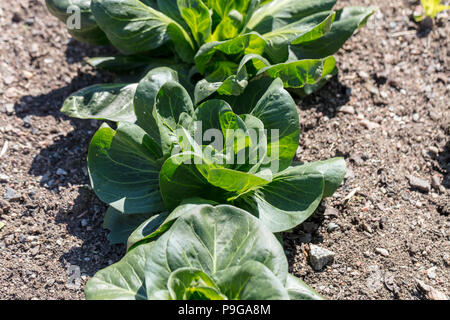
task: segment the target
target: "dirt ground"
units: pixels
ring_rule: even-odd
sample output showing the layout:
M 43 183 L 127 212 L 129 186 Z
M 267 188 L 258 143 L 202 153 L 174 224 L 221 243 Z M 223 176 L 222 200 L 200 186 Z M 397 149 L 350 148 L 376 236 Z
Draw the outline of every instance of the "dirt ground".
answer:
M 315 215 L 304 225 L 284 236 L 291 271 L 329 299 L 423 299 L 430 298 L 417 286 L 419 280 L 446 295 L 450 295 L 450 250 L 449 189 L 450 185 L 449 46 L 449 16 L 443 14 L 431 32 L 420 28 L 409 18 L 418 1 L 354 1 L 340 0 L 339 8 L 349 4 L 377 5 L 380 9 L 365 28 L 359 31 L 336 56 L 341 72 L 320 92 L 298 103 L 302 132 L 297 160 L 314 161 L 336 156 L 345 156 L 349 170 L 345 182 L 332 199 L 327 199 Z M 0 299 L 84 299 L 83 285 L 97 271 L 120 259 L 124 253 L 124 246 L 109 246 L 102 224 L 105 207 L 90 190 L 85 161 L 89 142 L 100 122 L 70 119 L 58 111 L 64 99 L 74 91 L 91 84 L 112 81 L 112 76 L 94 70 L 82 63 L 84 59 L 111 49 L 90 47 L 70 39 L 63 25 L 48 13 L 43 0 L 0 1 L 0 225 L 5 224 L 0 230 Z M 335 252 L 334 262 L 320 271 L 313 271 L 307 257 L 310 242 Z M 76 279 L 79 270 L 82 281 Z

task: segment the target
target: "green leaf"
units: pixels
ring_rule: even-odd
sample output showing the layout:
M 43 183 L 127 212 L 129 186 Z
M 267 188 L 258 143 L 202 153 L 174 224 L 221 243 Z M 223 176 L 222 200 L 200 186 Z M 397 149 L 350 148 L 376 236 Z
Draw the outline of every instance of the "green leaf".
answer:
M 159 160 L 162 156 L 160 148 L 153 139 L 137 126 L 129 123 L 119 123 L 118 129 L 115 131 L 105 124 L 99 129 L 92 139 L 88 155 L 88 165 L 92 187 L 100 199 L 120 212 L 133 214 L 161 212 L 164 208 L 159 191 L 159 180 L 158 182 L 160 164 Z
M 212 72 L 210 65 L 213 63 L 217 63 L 217 59 L 214 58 L 215 54 L 219 53 L 227 55 L 240 55 L 244 56 L 248 54 L 253 54 L 262 55 L 266 44 L 265 40 L 257 33 L 248 33 L 227 41 L 217 42 L 211 42 L 207 43 L 200 48 L 195 57 L 196 66 L 200 73 Z M 233 74 L 225 74 L 224 78 Z
M 261 69 L 258 73 L 261 76 L 267 76 L 273 78 L 280 78 L 283 82 L 285 88 L 300 88 L 308 84 L 314 84 L 334 71 L 336 62 L 333 56 L 322 59 L 300 60 L 297 61 L 282 63 Z
M 97 45 L 103 45 L 110 44 L 104 32 L 100 28 L 96 22 L 90 8 L 91 0 L 46 0 L 47 7 L 50 12 L 67 26 L 70 34 L 79 41 Z M 80 29 L 74 28 L 69 28 L 68 22 L 73 22 L 69 20 L 72 17 L 76 18 L 77 11 L 71 11 L 71 9 L 78 7 L 80 14 Z
M 258 102 L 252 111 L 251 114 L 261 120 L 264 125 L 264 129 L 268 130 L 267 137 L 268 156 L 270 161 L 269 165 L 274 173 L 284 170 L 290 165 L 297 151 L 300 133 L 300 127 L 297 109 L 295 102 L 287 91 L 283 87 L 283 82 L 279 79 L 275 79 L 265 93 Z
M 337 0 L 274 0 L 268 2 L 257 10 L 247 24 L 246 29 L 258 32 L 262 34 L 285 27 L 287 25 L 319 12 L 327 11 L 331 11 Z
M 222 95 L 226 95 L 241 96 L 248 84 L 249 74 L 248 76 L 247 67 L 254 70 L 258 70 L 271 64 L 264 58 L 255 54 L 245 55 L 235 70 L 235 63 L 231 65 L 234 67 L 227 69 L 231 71 L 223 71 L 225 66 L 231 64 L 228 62 L 222 61 L 215 64 L 216 69 L 214 74 L 209 74 L 207 78 L 199 81 L 196 86 L 194 95 L 196 104 L 204 100 L 215 93 Z M 233 74 L 229 76 L 223 76 L 229 74 Z M 219 76 L 215 77 L 216 72 Z
M 207 274 L 200 270 L 192 268 L 181 268 L 171 273 L 168 282 L 168 286 L 170 294 L 173 300 L 226 300 L 226 297 L 220 294 L 215 284 Z
M 198 205 L 190 212 L 177 219 L 168 232 L 165 233 L 156 241 L 138 246 L 127 254 L 120 262 L 98 272 L 88 283 L 85 290 L 87 299 L 167 299 L 168 283 L 172 273 L 187 267 L 200 270 L 211 279 L 222 271 L 245 265 L 248 261 L 255 261 L 264 265 L 273 275 L 272 280 L 283 285 L 287 277 L 287 263 L 283 249 L 275 237 L 257 219 L 246 212 L 237 208 L 229 206 L 220 206 Z M 259 283 L 257 274 L 251 277 L 247 274 L 255 271 L 246 266 L 242 272 L 236 272 L 235 277 L 241 277 L 251 280 L 242 293 L 258 299 L 263 299 L 268 297 L 266 290 L 274 291 L 274 285 L 265 280 L 264 290 L 257 290 L 250 288 L 253 283 Z
M 291 47 L 292 51 L 298 59 L 318 59 L 327 57 L 336 53 L 353 34 L 356 30 L 365 25 L 370 16 L 375 12 L 375 8 L 355 7 L 348 7 L 341 10 L 337 11 L 335 21 L 333 22 L 331 30 L 324 36 L 315 40 L 310 41 L 306 41 L 300 44 Z
M 221 292 L 231 300 L 289 300 L 289 296 L 286 291 L 282 282 L 262 263 L 254 261 L 249 261 L 241 266 L 233 267 L 222 271 L 213 276 Z
M 179 24 L 153 7 L 148 1 L 146 4 L 138 0 L 92 0 L 91 8 L 97 22 L 113 45 L 123 53 L 128 54 L 134 54 L 141 53 L 158 48 L 164 44 L 170 39 L 167 31 L 168 25 L 173 25 L 185 37 L 179 37 L 175 40 L 185 42 L 193 49 L 193 45 L 189 36 L 182 28 Z
M 144 67 L 155 68 L 165 66 L 169 66 L 173 64 L 173 61 L 170 60 L 150 58 L 145 56 L 137 56 L 115 55 L 113 56 L 95 57 L 87 60 L 87 63 L 94 67 L 104 70 L 115 72 L 128 72 L 131 70 L 139 69 Z
M 177 0 L 178 7 L 180 11 L 181 15 L 188 25 L 195 40 L 200 47 L 203 44 L 208 41 L 211 36 L 212 21 L 208 7 L 200 0 Z
M 108 239 L 111 244 L 115 244 L 126 243 L 128 239 L 135 229 L 141 225 L 145 221 L 149 220 L 149 215 L 143 214 L 125 214 L 111 207 L 109 207 L 105 214 L 103 226 L 104 228 L 109 230 Z M 152 219 L 153 219 L 158 216 L 153 216 Z
M 331 30 L 331 26 L 336 14 L 333 12 L 324 11 L 304 18 L 279 29 L 276 29 L 263 35 L 264 39 L 269 43 L 266 49 L 266 53 L 270 58 L 273 63 L 281 63 L 286 61 L 289 56 L 289 44 L 299 44 L 303 42 L 315 40 L 323 36 Z
M 162 167 L 160 175 L 160 187 L 161 193 L 165 206 L 170 210 L 174 209 L 181 203 L 183 199 L 195 197 L 202 197 L 208 199 L 213 199 L 215 198 L 210 196 L 215 193 L 219 196 L 223 195 L 223 191 L 220 191 L 208 184 L 206 180 L 193 163 L 198 156 L 191 153 L 182 153 L 175 155 L 166 160 Z
M 322 199 L 324 188 L 324 178 L 322 174 L 300 167 L 291 167 L 276 175 L 271 183 L 258 190 L 252 197 L 253 205 L 252 212 L 274 233 L 290 230 L 303 222 L 313 214 Z
M 333 195 L 335 191 L 339 188 L 345 176 L 346 172 L 346 164 L 344 158 L 334 158 L 323 161 L 319 161 L 315 162 L 307 163 L 295 168 L 302 168 L 303 172 L 311 171 L 320 172 L 324 177 L 325 186 L 324 187 L 324 193 L 323 197 L 329 197 Z
M 176 128 L 184 118 L 191 116 L 194 114 L 193 104 L 188 93 L 178 82 L 172 81 L 167 81 L 160 89 L 156 97 L 155 110 L 154 111 L 161 138 L 161 145 L 164 156 L 170 156 L 173 148 L 177 143 Z
M 177 207 L 170 214 L 164 213 L 150 218 L 144 222 L 136 229 L 133 232 L 128 239 L 127 246 L 129 252 L 138 246 L 154 240 L 169 229 L 176 220 L 177 219 L 195 209 L 196 205 L 203 205 L 207 204 L 212 205 L 216 205 L 217 203 L 199 198 L 187 198 Z
M 324 300 L 324 298 L 316 292 L 304 282 L 293 275 L 290 274 L 287 276 L 286 287 L 291 300 Z
M 178 81 L 178 74 L 174 69 L 163 67 L 161 68 L 156 68 L 152 70 L 139 82 L 134 99 L 134 109 L 137 119 L 138 125 L 143 129 L 159 144 L 161 140 L 160 133 L 153 112 L 157 94 L 162 86 L 169 81 Z
M 116 121 L 125 121 L 134 123 L 137 120 L 133 110 L 133 100 L 136 90 L 137 84 L 97 84 L 85 88 L 73 94 L 65 100 L 61 112 L 73 117 L 83 119 L 92 119 Z

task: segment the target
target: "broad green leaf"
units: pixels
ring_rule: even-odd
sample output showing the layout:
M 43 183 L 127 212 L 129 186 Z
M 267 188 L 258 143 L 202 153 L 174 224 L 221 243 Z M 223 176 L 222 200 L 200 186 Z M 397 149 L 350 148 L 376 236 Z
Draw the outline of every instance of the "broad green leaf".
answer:
M 248 33 L 227 41 L 217 42 L 211 42 L 207 43 L 200 48 L 195 57 L 195 61 L 197 68 L 202 74 L 213 71 L 210 67 L 211 62 L 216 63 L 218 62 L 214 57 L 216 53 L 219 53 L 227 55 L 242 55 L 242 57 L 248 54 L 253 54 L 262 55 L 266 44 L 265 40 L 257 33 Z M 223 76 L 229 76 L 230 74 Z
M 258 102 L 252 111 L 251 114 L 261 120 L 267 132 L 267 152 L 270 162 L 267 164 L 271 167 L 273 174 L 285 169 L 290 165 L 296 153 L 298 146 L 300 132 L 300 128 L 297 109 L 295 102 L 287 91 L 283 87 L 283 82 L 279 79 L 275 79 L 265 93 Z
M 180 32 L 185 36 L 175 39 L 179 42 L 184 41 L 193 49 L 192 40 L 179 24 L 153 7 L 138 0 L 92 0 L 91 8 L 97 22 L 113 45 L 125 54 L 134 54 L 141 53 L 158 48 L 164 44 L 169 40 L 167 29 L 170 24 Z
M 209 8 L 210 8 L 222 19 L 229 15 L 229 13 L 233 10 L 235 10 L 241 13 L 245 13 L 247 10 L 251 1 L 249 0 L 205 0 L 205 2 Z
M 315 40 L 302 42 L 303 43 L 290 47 L 298 59 L 318 59 L 327 57 L 336 53 L 353 34 L 356 30 L 365 25 L 370 16 L 375 12 L 375 8 L 355 7 L 348 7 L 336 12 L 336 17 L 329 32 L 324 36 Z
M 191 153 L 182 153 L 175 155 L 166 160 L 162 167 L 160 175 L 160 187 L 161 193 L 165 206 L 170 210 L 172 210 L 178 206 L 183 200 L 183 199 L 195 197 L 203 197 L 211 200 L 215 198 L 210 196 L 215 193 L 219 196 L 223 196 L 223 192 L 220 191 L 208 184 L 206 180 L 193 163 L 198 156 Z
M 169 214 L 166 213 L 158 215 L 158 218 L 152 217 L 141 224 L 129 237 L 127 243 L 128 252 L 140 245 L 154 240 L 169 229 L 178 218 L 194 210 L 197 205 L 203 205 L 207 204 L 212 205 L 218 205 L 214 202 L 198 198 L 187 198 Z
M 330 31 L 332 23 L 335 17 L 335 13 L 333 12 L 324 11 L 304 18 L 279 29 L 274 30 L 263 35 L 264 39 L 269 43 L 266 49 L 266 53 L 270 58 L 273 63 L 281 63 L 286 61 L 289 56 L 289 44 L 299 44 L 303 42 L 310 41 L 320 38 Z
M 329 197 L 333 195 L 335 191 L 339 188 L 345 176 L 346 172 L 346 164 L 344 158 L 334 158 L 323 161 L 320 161 L 308 163 L 295 167 L 300 169 L 301 167 L 302 172 L 320 172 L 324 176 L 324 180 L 325 184 L 323 197 Z
M 172 69 L 163 67 L 151 70 L 139 83 L 137 87 L 135 96 L 134 97 L 134 109 L 137 119 L 137 124 L 143 129 L 159 144 L 161 140 L 160 133 L 153 112 L 157 94 L 161 87 L 168 81 L 178 81 L 178 73 Z
M 262 34 L 285 27 L 287 25 L 319 12 L 327 11 L 331 11 L 336 2 L 336 0 L 273 0 L 260 7 L 253 15 L 245 29 L 258 32 Z
M 421 0 L 421 3 L 424 9 L 425 13 L 425 14 L 417 16 L 415 14 L 414 18 L 416 22 L 420 22 L 421 21 L 426 17 L 436 18 L 438 13 L 439 13 L 446 10 L 450 10 L 450 6 L 441 4 L 442 0 Z
M 194 39 L 197 43 L 200 46 L 209 40 L 211 36 L 212 21 L 208 7 L 200 0 L 177 0 L 178 7 L 183 18 L 189 26 Z
M 291 88 L 288 90 L 295 94 L 301 98 L 303 98 L 313 93 L 318 91 L 326 85 L 326 84 L 330 79 L 338 74 L 338 70 L 335 66 L 334 70 L 314 84 L 308 84 L 304 86 L 301 88 Z
M 324 189 L 324 179 L 323 175 L 317 172 L 301 170 L 301 167 L 291 167 L 275 176 L 271 183 L 256 191 L 253 197 L 253 211 L 267 227 L 274 233 L 289 230 L 299 225 L 312 215 L 321 202 Z
M 213 276 L 222 293 L 230 300 L 289 300 L 289 296 L 286 289 L 281 281 L 262 263 L 254 261 L 249 261 L 242 265 L 230 268 L 222 271 Z
M 164 156 L 170 156 L 173 148 L 177 143 L 176 129 L 178 125 L 183 118 L 193 115 L 194 111 L 192 102 L 188 93 L 178 82 L 172 81 L 167 81 L 160 89 L 157 94 L 154 113 L 159 130 L 161 140 L 161 145 Z
M 120 212 L 133 214 L 161 212 L 164 208 L 160 194 L 158 181 L 160 164 L 159 160 L 162 156 L 161 150 L 157 143 L 138 126 L 125 122 L 119 124 L 118 129 L 115 131 L 105 124 L 99 129 L 92 139 L 88 155 L 88 165 L 92 187 L 100 199 Z
M 67 26 L 70 34 L 77 40 L 97 45 L 103 45 L 110 44 L 105 34 L 98 25 L 90 9 L 91 0 L 46 0 L 46 4 L 49 11 Z M 78 22 L 81 24 L 77 27 Z M 80 13 L 79 17 L 76 16 Z M 78 17 L 79 21 L 77 21 Z
M 250 261 L 255 261 L 264 265 L 273 275 L 272 280 L 284 285 L 287 277 L 287 261 L 284 255 L 283 249 L 273 234 L 262 225 L 256 218 L 244 211 L 230 206 L 219 206 L 199 205 L 185 215 L 177 219 L 170 229 L 156 241 L 138 246 L 127 254 L 120 262 L 98 272 L 88 283 L 85 290 L 87 299 L 167 299 L 168 284 L 169 278 L 173 272 L 187 267 L 200 270 L 211 279 L 222 271 L 245 265 Z M 256 278 L 241 292 L 258 299 L 268 298 L 263 289 L 258 296 L 257 291 L 251 288 L 252 283 L 259 282 L 257 274 L 252 277 L 247 277 L 252 268 L 247 267 L 241 272 L 237 272 L 235 276 L 250 279 Z M 277 287 L 267 281 L 263 281 L 266 288 Z M 230 292 L 236 292 L 233 288 Z
M 181 268 L 171 273 L 168 282 L 168 289 L 173 300 L 226 300 L 225 296 L 221 295 L 213 280 L 205 273 L 199 269 L 191 268 Z
M 169 66 L 173 64 L 173 61 L 170 60 L 150 58 L 145 56 L 137 56 L 115 55 L 113 56 L 95 57 L 87 60 L 87 63 L 94 67 L 105 70 L 113 72 L 130 72 L 128 71 L 146 67 L 155 68 L 165 66 Z
M 287 276 L 286 287 L 291 300 L 324 300 L 324 298 L 316 292 L 304 282 L 293 275 L 290 274 Z
M 116 121 L 124 121 L 133 123 L 137 120 L 133 110 L 133 100 L 136 90 L 137 84 L 97 84 L 85 88 L 73 94 L 65 100 L 61 112 L 73 117 L 83 119 L 92 119 Z
M 298 60 L 298 61 L 282 63 L 261 69 L 258 73 L 262 76 L 267 76 L 273 78 L 280 78 L 283 82 L 285 88 L 300 88 L 308 84 L 314 84 L 334 71 L 336 62 L 333 56 L 322 59 Z
M 232 68 L 229 70 L 237 70 L 235 71 L 221 72 L 222 68 L 216 66 L 215 74 L 219 72 L 220 76 L 216 78 L 212 73 L 205 79 L 201 80 L 196 84 L 194 96 L 196 104 L 204 100 L 208 97 L 216 93 L 220 95 L 226 95 L 241 96 L 248 84 L 249 75 L 248 74 L 247 69 L 256 71 L 271 64 L 264 58 L 255 54 L 249 54 L 244 56 L 237 68 L 238 69 Z M 217 65 L 224 65 L 229 64 L 229 62 L 218 62 Z M 233 73 L 232 75 L 223 77 L 223 75 L 229 74 Z M 234 68 L 237 65 L 232 64 Z
M 146 260 L 153 243 L 149 243 L 133 250 L 132 254 L 128 254 L 120 261 L 100 271 L 92 278 L 88 282 L 85 288 L 85 295 L 87 300 L 148 300 L 148 293 L 145 286 Z
M 109 207 L 105 214 L 103 226 L 104 228 L 109 230 L 108 239 L 111 244 L 115 244 L 126 243 L 128 239 L 135 229 L 141 225 L 145 221 L 149 220 L 149 215 L 143 214 L 125 214 L 111 207 Z M 158 215 L 151 218 L 155 219 Z

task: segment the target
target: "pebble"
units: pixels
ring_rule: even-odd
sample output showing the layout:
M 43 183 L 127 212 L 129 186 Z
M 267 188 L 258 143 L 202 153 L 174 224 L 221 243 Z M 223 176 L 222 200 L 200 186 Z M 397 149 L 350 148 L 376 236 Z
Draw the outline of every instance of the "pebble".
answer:
M 419 114 L 415 113 L 414 113 L 412 117 L 412 120 L 415 122 L 419 122 L 420 118 Z
M 422 281 L 416 279 L 417 285 L 419 289 L 423 292 L 428 300 L 448 300 L 448 298 L 445 294 L 426 284 Z
M 360 77 L 364 79 L 368 79 L 370 77 L 368 73 L 364 71 L 360 71 L 359 74 Z
M 376 247 L 375 252 L 382 255 L 386 257 L 390 255 L 389 254 L 388 250 L 387 250 L 383 248 L 377 248 Z
M 372 122 L 368 120 L 361 120 L 360 123 L 362 126 L 369 130 L 372 130 L 380 127 L 380 124 L 373 122 Z
M 427 276 L 431 279 L 435 279 L 436 277 L 436 273 L 437 267 L 433 267 L 429 268 L 426 272 Z
M 433 156 L 434 156 L 438 155 L 439 151 L 439 149 L 433 146 L 430 146 L 428 149 L 429 153 Z
M 330 233 L 335 231 L 339 229 L 340 227 L 339 225 L 333 222 L 330 222 L 327 227 L 327 231 Z
M 327 206 L 324 213 L 325 216 L 334 217 L 338 217 L 340 213 L 339 212 L 338 210 L 333 207 L 329 206 Z
M 82 227 L 86 227 L 88 224 L 88 220 L 86 219 L 82 219 L 81 221 L 81 225 Z
M 424 180 L 411 175 L 407 176 L 410 186 L 424 192 L 429 192 L 431 188 L 430 184 L 426 181 Z
M 4 195 L 4 199 L 8 201 L 12 201 L 20 199 L 20 195 L 13 189 L 8 187 L 5 188 L 6 191 Z
M 61 176 L 65 175 L 64 176 L 68 174 L 68 172 L 61 168 L 58 168 L 56 172 L 57 175 Z
M 10 114 L 14 114 L 14 104 L 9 103 L 5 105 L 5 109 L 6 113 L 12 115 Z
M 431 185 L 437 190 L 439 190 L 439 188 L 441 185 L 441 178 L 436 174 L 431 177 Z M 0 176 L 0 181 L 1 179 L 1 174 Z
M 349 106 L 345 105 L 346 106 L 342 106 L 339 110 L 339 112 L 345 113 L 348 114 L 354 114 L 355 112 L 355 110 L 353 106 Z
M 10 182 L 8 181 L 10 181 L 10 177 L 8 175 L 4 174 L 0 174 L 0 183 Z
M 334 252 L 324 248 L 318 246 L 313 244 L 310 244 L 309 256 L 309 260 L 314 270 L 318 271 L 322 269 L 327 265 L 331 264 L 333 262 L 335 254 Z

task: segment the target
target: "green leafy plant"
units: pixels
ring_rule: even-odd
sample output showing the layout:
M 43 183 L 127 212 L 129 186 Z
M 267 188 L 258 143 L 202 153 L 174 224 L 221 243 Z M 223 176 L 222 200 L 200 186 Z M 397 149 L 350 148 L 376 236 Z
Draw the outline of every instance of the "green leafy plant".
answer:
M 277 0 L 269 1 L 249 0 L 236 1 L 220 0 L 120 0 L 91 0 L 69 2 L 65 0 L 46 0 L 51 12 L 64 21 L 68 18 L 65 9 L 69 4 L 79 4 L 83 9 L 83 20 L 92 23 L 79 29 L 78 34 L 90 34 L 92 25 L 97 29 L 101 29 L 109 40 L 123 55 L 90 59 L 90 63 L 97 67 L 117 71 L 144 68 L 148 71 L 160 67 L 169 67 L 177 72 L 183 83 L 193 97 L 196 105 L 212 95 L 240 95 L 251 80 L 263 77 L 282 79 L 284 86 L 293 90 L 301 95 L 308 94 L 319 88 L 337 71 L 333 55 L 357 29 L 361 27 L 374 12 L 374 8 L 353 7 L 332 11 L 337 0 Z M 98 85 L 77 93 L 63 107 L 63 112 L 75 117 L 87 118 L 93 113 L 79 113 L 78 108 L 87 110 L 100 104 L 108 106 L 108 100 L 102 100 L 103 93 L 120 92 L 120 85 L 110 86 Z M 109 119 L 108 113 L 100 112 L 95 116 Z M 78 101 L 77 107 L 73 107 L 73 99 Z M 172 58 L 160 59 L 161 55 Z
M 93 137 L 89 151 L 88 164 L 92 186 L 98 197 L 112 207 L 107 216 L 113 239 L 123 240 L 124 236 L 113 235 L 122 231 L 121 225 L 128 224 L 130 230 L 144 219 L 138 215 L 145 215 L 148 219 L 140 240 L 135 237 L 134 242 L 151 239 L 154 231 L 165 218 L 164 212 L 170 212 L 188 198 L 197 197 L 218 203 L 231 204 L 245 209 L 255 215 L 273 232 L 286 231 L 300 224 L 313 213 L 323 198 L 331 196 L 340 184 L 345 174 L 345 162 L 340 158 L 306 164 L 290 166 L 297 149 L 299 137 L 299 121 L 295 103 L 283 86 L 279 78 L 270 83 L 266 80 L 255 81 L 245 94 L 229 101 L 215 99 L 206 101 L 195 109 L 187 91 L 176 81 L 167 81 L 155 95 L 150 94 L 149 103 L 142 96 L 151 93 L 144 84 L 137 87 L 135 105 L 138 125 L 120 121 L 116 130 L 104 124 Z M 222 145 L 206 144 L 195 140 L 196 136 L 205 137 L 207 132 L 212 129 L 224 136 Z M 238 133 L 231 136 L 227 133 L 231 129 Z M 130 214 L 130 222 L 124 222 Z M 250 132 L 257 132 L 253 137 Z M 156 101 L 151 109 L 152 101 Z
M 426 18 L 427 17 L 429 17 L 435 19 L 438 13 L 450 9 L 450 6 L 441 4 L 442 0 L 421 0 L 421 3 L 424 10 L 424 14 L 416 15 L 414 15 L 414 17 L 415 21 L 420 22 Z
M 280 300 L 319 300 L 323 298 L 298 278 L 288 274 L 288 265 L 281 245 L 273 234 L 257 219 L 243 210 L 227 205 L 212 206 L 207 204 L 199 205 L 191 205 L 178 208 L 183 212 L 173 224 L 170 229 L 155 241 L 141 245 L 129 252 L 121 261 L 98 272 L 88 283 L 85 290 L 87 299 L 100 300 L 104 299 L 157 300 Z

